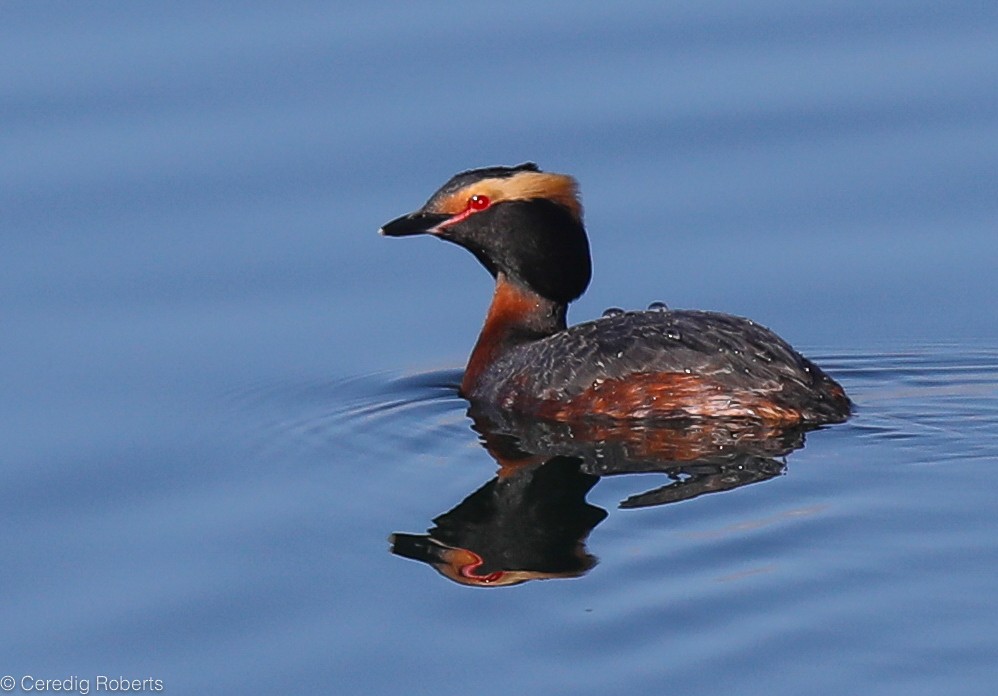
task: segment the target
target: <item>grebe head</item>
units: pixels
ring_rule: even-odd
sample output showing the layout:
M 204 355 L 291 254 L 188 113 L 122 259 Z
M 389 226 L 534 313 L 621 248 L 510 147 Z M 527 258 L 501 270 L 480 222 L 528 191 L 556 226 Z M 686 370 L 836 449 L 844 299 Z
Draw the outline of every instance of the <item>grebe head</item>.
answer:
M 455 175 L 418 210 L 387 223 L 379 230 L 385 236 L 405 236 L 428 233 L 460 245 L 472 252 L 495 278 L 502 277 L 559 304 L 567 304 L 584 293 L 592 276 L 589 246 L 582 220 L 582 209 L 575 180 L 569 176 L 542 171 L 532 162 L 512 167 L 494 167 L 471 170 Z

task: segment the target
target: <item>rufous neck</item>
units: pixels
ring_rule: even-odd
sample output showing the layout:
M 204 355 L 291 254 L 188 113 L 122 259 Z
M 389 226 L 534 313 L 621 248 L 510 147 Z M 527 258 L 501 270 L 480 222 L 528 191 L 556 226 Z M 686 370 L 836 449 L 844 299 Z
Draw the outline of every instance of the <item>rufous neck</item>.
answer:
M 541 339 L 566 328 L 567 305 L 550 300 L 539 295 L 498 273 L 494 295 L 482 329 L 468 363 L 460 391 L 465 395 L 472 394 L 483 372 L 508 349 L 522 343 Z

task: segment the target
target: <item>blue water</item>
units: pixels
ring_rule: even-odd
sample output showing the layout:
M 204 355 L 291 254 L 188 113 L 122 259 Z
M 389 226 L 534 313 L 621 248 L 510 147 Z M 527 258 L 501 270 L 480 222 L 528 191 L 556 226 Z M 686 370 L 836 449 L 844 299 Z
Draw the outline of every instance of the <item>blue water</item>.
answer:
M 158 678 L 168 693 L 659 693 L 991 694 L 998 679 L 998 292 L 998 9 L 985 2 L 769 2 L 752 4 L 508 3 L 504 5 L 283 3 L 11 3 L 0 9 L 0 387 L 0 595 L 0 676 L 43 679 Z M 468 588 L 388 549 L 391 534 L 423 535 L 496 476 L 497 468 L 454 390 L 491 293 L 488 277 L 463 250 L 428 239 L 385 240 L 375 234 L 381 223 L 415 208 L 456 170 L 527 160 L 580 179 L 595 261 L 595 281 L 569 317 L 580 322 L 610 306 L 643 307 L 653 300 L 750 316 L 780 333 L 839 379 L 859 406 L 850 423 L 817 431 L 746 486 L 648 507 L 620 507 L 621 502 L 691 479 L 689 471 L 572 472 L 587 570 L 509 587 Z

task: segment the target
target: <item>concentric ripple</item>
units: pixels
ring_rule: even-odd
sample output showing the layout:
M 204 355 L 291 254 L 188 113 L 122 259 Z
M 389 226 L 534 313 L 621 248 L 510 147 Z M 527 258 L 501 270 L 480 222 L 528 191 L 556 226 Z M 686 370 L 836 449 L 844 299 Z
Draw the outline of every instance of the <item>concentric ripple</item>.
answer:
M 274 449 L 285 450 L 300 447 L 313 451 L 335 450 L 338 454 L 362 452 L 366 454 L 410 453 L 415 455 L 438 454 L 453 450 L 453 443 L 472 436 L 466 417 L 467 403 L 456 393 L 462 372 L 455 370 L 442 370 L 401 376 L 379 373 L 336 380 L 259 386 L 241 393 L 236 398 L 256 412 L 263 408 L 265 422 L 255 434 L 256 448 L 262 455 Z
M 865 438 L 890 440 L 910 452 L 912 463 L 927 463 L 958 459 L 998 457 L 998 351 L 991 349 L 969 350 L 963 346 L 920 346 L 907 352 L 833 357 L 824 361 L 832 373 L 843 380 L 857 404 L 857 413 L 847 427 Z

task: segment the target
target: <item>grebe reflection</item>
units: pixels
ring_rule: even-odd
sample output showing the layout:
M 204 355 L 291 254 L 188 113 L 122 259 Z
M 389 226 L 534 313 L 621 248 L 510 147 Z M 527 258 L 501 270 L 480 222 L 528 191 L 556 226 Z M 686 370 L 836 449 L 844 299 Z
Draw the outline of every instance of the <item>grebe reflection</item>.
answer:
M 596 565 L 598 559 L 587 551 L 586 540 L 593 529 L 607 516 L 607 511 L 586 501 L 586 496 L 601 477 L 634 473 L 661 473 L 668 481 L 662 486 L 630 496 L 619 504 L 621 508 L 638 508 L 670 504 L 767 480 L 785 472 L 784 455 L 804 445 L 804 430 L 797 428 L 780 429 L 756 423 L 711 421 L 691 423 L 555 423 L 533 419 L 508 412 L 472 408 L 469 414 L 484 447 L 498 464 L 497 474 L 450 510 L 435 517 L 427 534 L 394 533 L 390 538 L 392 553 L 433 566 L 440 574 L 460 584 L 483 587 L 509 586 L 530 580 L 579 577 Z

